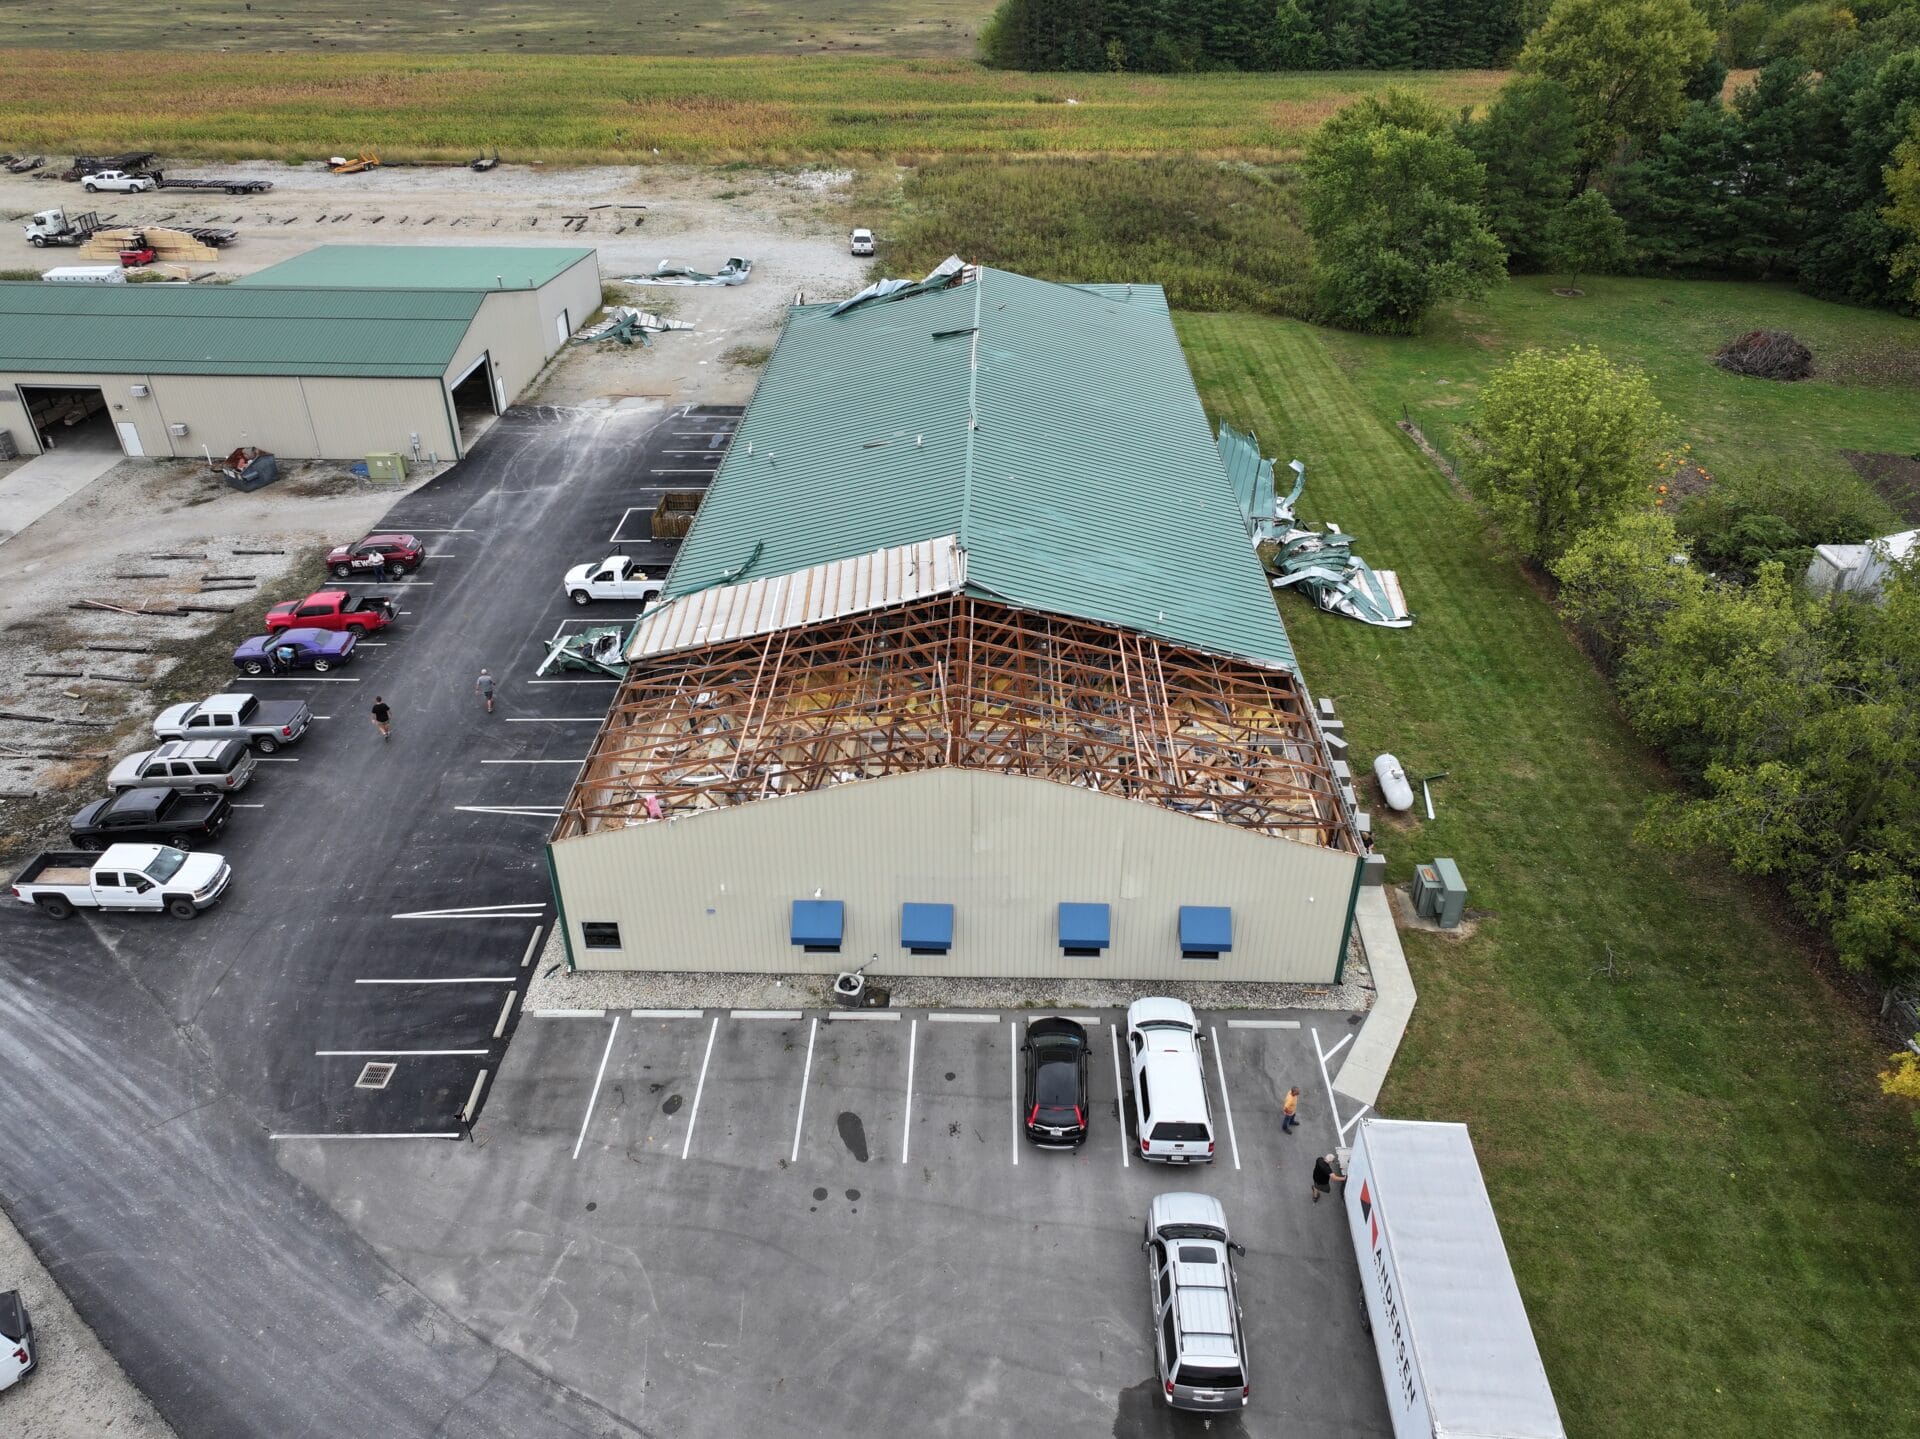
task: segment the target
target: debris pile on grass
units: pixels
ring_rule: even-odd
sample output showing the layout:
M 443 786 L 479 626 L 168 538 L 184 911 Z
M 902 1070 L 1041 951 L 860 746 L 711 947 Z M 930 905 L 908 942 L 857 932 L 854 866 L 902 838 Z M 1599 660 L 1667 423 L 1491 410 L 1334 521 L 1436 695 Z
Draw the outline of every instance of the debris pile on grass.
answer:
M 1713 357 L 1713 363 L 1733 373 L 1779 381 L 1793 381 L 1808 378 L 1813 372 L 1813 359 L 1810 349 L 1788 332 L 1775 330 L 1755 330 L 1744 334 L 1727 343 Z

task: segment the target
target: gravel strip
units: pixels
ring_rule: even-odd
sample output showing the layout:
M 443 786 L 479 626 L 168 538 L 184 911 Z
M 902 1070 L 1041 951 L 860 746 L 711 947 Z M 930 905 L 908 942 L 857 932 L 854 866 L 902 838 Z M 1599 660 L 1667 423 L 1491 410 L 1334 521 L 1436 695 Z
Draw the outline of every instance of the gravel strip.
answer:
M 893 1009 L 1113 1009 L 1147 995 L 1180 998 L 1201 1009 L 1311 1009 L 1347 1013 L 1366 1012 L 1375 997 L 1369 981 L 1355 982 L 1356 967 L 1350 964 L 1346 983 L 1337 986 L 1243 982 L 1155 982 L 1097 979 L 1037 979 L 869 975 L 870 982 L 890 989 Z M 632 1009 L 829 1008 L 830 977 L 811 974 L 776 975 L 690 972 L 567 972 L 563 942 L 556 926 L 537 962 L 537 973 L 525 999 L 525 1009 Z

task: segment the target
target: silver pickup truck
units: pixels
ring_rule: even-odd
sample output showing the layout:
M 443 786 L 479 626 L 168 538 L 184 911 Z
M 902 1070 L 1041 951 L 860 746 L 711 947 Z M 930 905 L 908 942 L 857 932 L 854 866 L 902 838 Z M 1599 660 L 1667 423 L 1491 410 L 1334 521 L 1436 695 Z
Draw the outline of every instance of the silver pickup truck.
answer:
M 257 752 L 267 755 L 304 737 L 313 719 L 307 702 L 262 700 L 248 693 L 219 693 L 197 703 L 174 705 L 162 711 L 153 722 L 153 734 L 161 740 L 248 738 Z
M 115 844 L 99 855 L 78 851 L 47 851 L 35 857 L 10 885 L 13 897 L 56 919 L 69 918 L 79 909 L 162 912 L 187 920 L 219 900 L 231 879 L 231 867 L 220 854 L 192 853 L 153 844 Z

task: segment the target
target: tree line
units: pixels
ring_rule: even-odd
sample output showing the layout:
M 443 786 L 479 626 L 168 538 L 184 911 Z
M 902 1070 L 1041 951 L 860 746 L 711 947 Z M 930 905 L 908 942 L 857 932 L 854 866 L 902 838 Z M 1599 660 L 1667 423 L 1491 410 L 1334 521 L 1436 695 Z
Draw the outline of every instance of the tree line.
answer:
M 1003 0 L 981 31 L 980 49 L 983 62 L 1001 68 L 1040 71 L 1183 73 L 1216 70 L 1267 71 L 1296 70 L 1482 68 L 1503 64 L 1518 50 L 1534 0 Z

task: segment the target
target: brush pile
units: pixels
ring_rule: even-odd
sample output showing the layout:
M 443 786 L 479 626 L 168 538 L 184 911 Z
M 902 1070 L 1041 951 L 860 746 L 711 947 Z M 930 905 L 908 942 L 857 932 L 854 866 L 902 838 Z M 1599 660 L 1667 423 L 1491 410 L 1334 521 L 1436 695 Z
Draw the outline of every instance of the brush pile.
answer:
M 1727 343 L 1713 357 L 1713 362 L 1721 368 L 1737 374 L 1778 381 L 1795 381 L 1810 377 L 1813 372 L 1813 359 L 1810 349 L 1788 332 L 1773 330 L 1755 330 L 1744 334 Z

